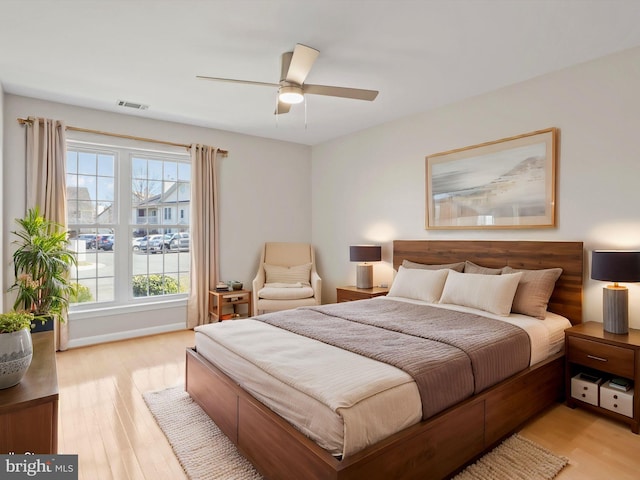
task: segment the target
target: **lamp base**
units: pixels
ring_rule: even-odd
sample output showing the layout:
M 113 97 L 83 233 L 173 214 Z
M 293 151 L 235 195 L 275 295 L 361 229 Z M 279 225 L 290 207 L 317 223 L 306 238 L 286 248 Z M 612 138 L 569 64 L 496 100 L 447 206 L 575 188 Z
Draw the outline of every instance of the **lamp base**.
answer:
M 369 264 L 357 264 L 357 277 L 356 284 L 357 288 L 369 289 L 373 287 L 373 265 Z
M 605 332 L 617 334 L 628 334 L 628 289 L 625 287 L 618 287 L 608 286 L 603 289 L 603 328 Z

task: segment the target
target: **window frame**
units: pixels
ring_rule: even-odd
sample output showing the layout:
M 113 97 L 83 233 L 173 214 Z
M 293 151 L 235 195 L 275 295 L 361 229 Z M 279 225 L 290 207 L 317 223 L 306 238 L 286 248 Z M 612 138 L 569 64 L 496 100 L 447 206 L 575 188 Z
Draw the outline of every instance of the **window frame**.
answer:
M 107 153 L 115 155 L 114 175 L 116 184 L 114 188 L 114 222 L 107 224 L 75 224 L 69 223 L 68 229 L 110 229 L 114 232 L 115 245 L 113 267 L 114 294 L 113 300 L 71 304 L 69 310 L 71 316 L 103 312 L 107 310 L 123 310 L 138 311 L 153 308 L 167 308 L 159 306 L 174 303 L 186 304 L 188 292 L 158 295 L 134 296 L 133 292 L 134 260 L 131 242 L 135 230 L 146 229 L 158 229 L 164 233 L 172 227 L 175 231 L 190 231 L 190 225 L 181 224 L 175 219 L 169 224 L 158 211 L 162 206 L 152 208 L 134 205 L 132 191 L 133 174 L 132 167 L 134 157 L 182 163 L 191 165 L 189 154 L 181 151 L 175 151 L 150 149 L 136 146 L 107 144 L 94 141 L 67 138 L 67 151 L 86 151 L 94 153 Z M 147 223 L 143 224 L 135 223 L 135 210 L 146 209 Z M 190 275 L 189 270 L 178 270 L 177 274 Z M 165 274 L 163 257 L 162 273 Z M 148 223 L 151 218 L 156 223 Z M 152 274 L 147 267 L 147 275 Z M 176 272 L 166 272 L 170 275 Z M 118 244 L 125 247 L 118 248 Z M 191 178 L 188 182 L 190 188 Z

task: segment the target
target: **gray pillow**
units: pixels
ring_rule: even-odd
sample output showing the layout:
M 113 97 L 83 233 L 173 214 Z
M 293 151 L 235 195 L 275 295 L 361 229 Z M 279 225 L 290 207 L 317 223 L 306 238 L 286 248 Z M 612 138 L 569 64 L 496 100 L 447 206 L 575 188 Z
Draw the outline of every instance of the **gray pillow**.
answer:
M 401 265 L 406 268 L 423 269 L 431 270 L 450 269 L 462 273 L 465 266 L 465 262 L 461 262 L 449 264 L 442 264 L 438 265 L 434 264 L 425 264 L 409 261 L 405 259 Z
M 488 275 L 500 275 L 502 272 L 504 267 L 502 268 L 492 268 L 480 266 L 469 261 L 465 261 L 464 273 L 468 273 Z
M 512 313 L 519 313 L 544 320 L 549 300 L 555 287 L 555 283 L 562 273 L 562 269 L 558 268 L 535 270 L 525 270 L 515 269 L 507 266 L 502 269 L 505 274 L 510 273 L 523 272 L 513 301 L 512 308 Z

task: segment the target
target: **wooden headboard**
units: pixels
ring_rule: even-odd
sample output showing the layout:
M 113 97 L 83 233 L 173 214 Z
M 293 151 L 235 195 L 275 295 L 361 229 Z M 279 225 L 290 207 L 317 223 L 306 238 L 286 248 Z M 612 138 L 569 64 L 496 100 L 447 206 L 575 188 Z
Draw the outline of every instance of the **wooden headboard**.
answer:
M 563 272 L 557 282 L 548 306 L 548 310 L 568 318 L 573 325 L 582 323 L 583 268 L 584 251 L 582 242 L 523 241 L 481 241 L 471 240 L 465 241 L 433 240 L 395 240 L 393 244 L 393 264 L 396 271 L 404 260 L 427 264 L 447 264 L 468 260 L 479 265 L 494 268 L 500 268 L 507 265 L 513 268 L 528 269 L 562 268 Z

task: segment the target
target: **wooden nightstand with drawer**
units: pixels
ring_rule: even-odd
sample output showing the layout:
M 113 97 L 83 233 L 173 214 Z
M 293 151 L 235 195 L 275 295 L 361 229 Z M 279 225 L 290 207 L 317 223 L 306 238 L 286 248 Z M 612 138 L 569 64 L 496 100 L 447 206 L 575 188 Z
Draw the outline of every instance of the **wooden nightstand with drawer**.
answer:
M 390 289 L 386 287 L 376 287 L 365 289 L 354 286 L 345 286 L 341 287 L 337 287 L 337 303 L 373 298 L 379 296 L 386 296 Z
M 252 292 L 249 290 L 228 290 L 221 291 L 209 290 L 209 302 L 208 307 L 211 320 L 216 322 L 219 321 L 243 317 L 248 317 L 252 315 Z M 237 309 L 238 305 L 246 305 L 246 309 L 243 313 L 239 313 Z
M 573 408 L 579 406 L 624 422 L 630 425 L 632 431 L 638 435 L 640 428 L 640 393 L 638 387 L 640 380 L 640 330 L 630 329 L 628 334 L 615 334 L 604 332 L 602 324 L 595 322 L 587 322 L 570 328 L 565 331 L 565 345 L 567 405 Z M 633 388 L 627 391 L 621 391 L 611 387 L 610 380 L 614 378 L 621 378 L 630 381 Z M 597 403 L 594 399 L 592 389 L 598 388 Z M 589 376 L 593 377 L 594 381 L 589 383 Z M 581 373 L 586 379 L 581 378 Z

